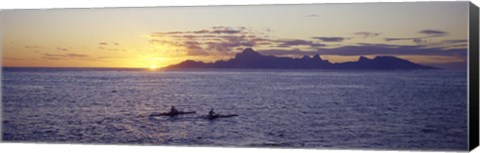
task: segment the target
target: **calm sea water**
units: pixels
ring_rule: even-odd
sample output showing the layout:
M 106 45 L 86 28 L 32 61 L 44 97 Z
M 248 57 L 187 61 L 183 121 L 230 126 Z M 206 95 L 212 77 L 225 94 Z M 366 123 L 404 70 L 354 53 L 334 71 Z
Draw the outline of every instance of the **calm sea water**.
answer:
M 234 70 L 161 71 L 155 72 L 141 71 L 50 69 L 4 69 L 2 81 L 2 137 L 4 141 L 31 142 L 126 144 L 187 145 L 267 147 L 350 148 L 435 150 L 467 150 L 467 73 L 462 72 L 438 70 L 430 71 L 281 71 L 259 70 Z M 172 117 L 147 117 L 151 112 L 166 112 L 172 104 L 183 111 L 197 111 L 197 114 Z M 211 121 L 204 118 L 210 108 L 215 108 L 217 113 L 226 114 L 234 113 L 240 115 L 232 118 L 223 118 Z

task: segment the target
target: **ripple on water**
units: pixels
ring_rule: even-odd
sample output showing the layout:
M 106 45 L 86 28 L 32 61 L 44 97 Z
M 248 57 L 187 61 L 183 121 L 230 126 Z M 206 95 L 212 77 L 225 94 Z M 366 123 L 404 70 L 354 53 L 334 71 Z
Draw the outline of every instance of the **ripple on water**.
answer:
M 391 71 L 387 72 L 331 71 L 268 71 L 264 72 L 254 71 L 202 71 L 188 72 L 182 71 L 155 73 L 128 71 L 57 71 L 53 72 L 35 71 L 27 72 L 5 71 L 3 78 L 2 138 L 6 141 L 33 141 L 99 143 L 199 145 L 272 147 L 310 147 L 404 149 L 434 149 L 463 150 L 467 148 L 466 93 L 466 72 L 434 71 Z M 184 111 L 197 111 L 197 114 L 174 117 L 148 117 L 150 113 L 167 111 L 172 104 Z M 210 121 L 204 117 L 212 107 L 220 114 L 240 114 L 236 117 Z

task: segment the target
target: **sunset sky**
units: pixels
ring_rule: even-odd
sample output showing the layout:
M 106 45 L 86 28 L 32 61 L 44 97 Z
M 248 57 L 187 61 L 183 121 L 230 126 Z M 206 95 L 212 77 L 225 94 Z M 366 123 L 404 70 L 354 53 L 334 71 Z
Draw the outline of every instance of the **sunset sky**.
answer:
M 134 67 L 143 68 L 152 66 L 161 67 L 181 62 L 188 59 L 210 62 L 217 60 L 231 58 L 245 48 L 250 47 L 265 55 L 299 57 L 306 55 L 320 54 L 322 58 L 334 62 L 356 61 L 360 56 L 372 57 L 382 55 L 395 56 L 426 65 L 445 67 L 466 64 L 468 37 L 468 2 L 417 2 L 411 3 L 322 4 L 302 5 L 221 6 L 203 7 L 165 7 L 131 8 L 81 9 L 19 10 L 1 10 L 2 60 L 4 66 L 27 67 Z

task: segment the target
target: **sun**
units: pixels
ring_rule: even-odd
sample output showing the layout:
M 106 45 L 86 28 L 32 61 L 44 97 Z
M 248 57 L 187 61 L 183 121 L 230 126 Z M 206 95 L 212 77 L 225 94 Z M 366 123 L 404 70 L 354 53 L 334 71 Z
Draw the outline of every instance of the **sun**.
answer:
M 151 70 L 156 70 L 157 68 L 157 66 L 155 65 L 150 65 L 149 68 Z

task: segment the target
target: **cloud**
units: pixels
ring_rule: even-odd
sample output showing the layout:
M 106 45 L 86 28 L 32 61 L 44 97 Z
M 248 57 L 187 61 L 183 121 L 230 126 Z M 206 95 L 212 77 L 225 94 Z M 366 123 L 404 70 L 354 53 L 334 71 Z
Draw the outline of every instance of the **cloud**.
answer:
M 201 44 L 195 41 L 188 41 L 184 43 L 185 48 L 187 48 L 187 55 L 192 56 L 204 56 L 209 55 L 209 53 L 205 51 L 202 47 L 198 46 Z
M 24 60 L 21 58 L 19 58 L 7 57 L 2 58 L 6 60 L 19 61 Z
M 346 39 L 348 38 L 338 37 L 313 37 L 311 38 L 315 39 L 325 42 L 341 42 L 345 40 Z
M 444 31 L 434 30 L 430 30 L 426 29 L 428 30 L 422 30 L 416 33 L 419 33 L 427 36 L 414 37 L 404 38 L 385 38 L 385 41 L 411 41 L 418 44 L 425 43 L 427 43 L 432 40 L 428 40 L 429 38 L 446 36 L 448 33 Z M 444 42 L 441 43 L 451 43 L 453 42 L 446 41 Z M 465 41 L 463 40 L 452 40 L 455 41 Z
M 274 49 L 260 50 L 258 51 L 268 55 L 289 55 L 298 56 L 319 54 L 322 55 L 333 55 L 354 56 L 377 55 L 389 55 L 393 56 L 404 55 L 425 55 L 448 56 L 466 56 L 467 52 L 466 48 L 451 49 L 437 48 L 426 48 L 420 45 L 400 45 L 378 44 L 359 44 L 357 45 L 344 46 L 335 48 L 322 48 L 315 50 L 304 50 Z
M 467 48 L 468 46 L 468 40 L 462 39 L 452 39 L 448 40 L 445 40 L 437 42 L 432 42 L 425 45 L 432 47 L 436 47 L 453 48 Z
M 77 54 L 73 53 L 65 54 L 58 54 L 44 53 L 42 56 L 43 59 L 50 60 L 61 60 L 78 59 L 85 59 L 91 56 L 84 54 Z
M 218 26 L 214 26 L 209 29 L 205 29 L 193 31 L 180 31 L 162 32 L 157 32 L 152 34 L 152 36 L 173 35 L 192 34 L 233 34 L 239 34 L 246 33 L 246 28 L 244 27 L 234 27 Z
M 66 57 L 66 55 L 60 54 L 56 54 L 44 53 L 43 56 L 50 57 Z
M 44 53 L 42 57 L 42 59 L 49 60 L 62 60 L 66 58 L 66 55 L 60 54 L 54 54 Z
M 59 47 L 55 48 L 59 51 L 68 51 L 70 49 L 67 48 Z
M 431 36 L 426 36 L 428 37 L 423 37 L 403 38 L 385 38 L 385 41 L 389 42 L 390 41 L 410 41 L 417 44 L 418 45 L 422 45 L 426 47 L 441 47 L 446 48 L 450 47 L 461 48 L 466 48 L 468 40 L 462 39 L 457 39 L 438 41 L 434 41 L 431 39 Z
M 273 41 L 261 36 L 263 32 L 253 31 L 243 27 L 237 27 L 215 26 L 210 28 L 191 31 L 156 32 L 151 34 L 149 42 L 153 45 L 165 45 L 174 46 L 170 51 L 184 52 L 187 55 L 193 56 L 218 55 L 232 55 L 240 48 L 244 48 L 248 47 L 272 45 Z M 271 31 L 268 27 L 265 31 Z
M 310 14 L 308 15 L 304 16 L 306 17 L 318 17 L 318 15 L 316 14 Z
M 372 32 L 357 32 L 353 34 L 364 38 L 375 37 L 380 35 L 382 33 Z
M 99 50 L 108 51 L 126 51 L 126 49 L 122 48 L 119 43 L 113 42 L 115 43 L 110 43 L 110 46 L 109 44 L 108 46 L 109 43 L 105 42 L 101 42 L 98 44 L 98 48 Z
M 469 40 L 461 39 L 454 39 L 450 40 L 445 40 L 441 42 L 444 43 L 453 44 L 460 43 L 467 43 L 468 41 Z
M 385 38 L 385 41 L 398 41 L 407 40 L 411 40 L 415 38 Z
M 280 43 L 276 46 L 279 47 L 284 47 L 301 46 L 308 46 L 314 48 L 319 47 L 326 46 L 325 44 L 317 43 L 310 41 L 299 39 L 291 39 L 287 40 L 277 40 L 274 42 Z
M 47 60 L 64 60 L 62 58 L 54 57 L 42 57 L 42 59 Z
M 427 36 L 416 37 L 402 38 L 385 38 L 385 41 L 411 41 L 418 44 L 423 43 L 424 43 L 428 42 L 427 38 L 438 37 L 444 36 L 448 34 L 447 32 L 436 30 L 430 30 L 426 29 L 428 30 L 422 30 L 416 33 L 419 33 Z
M 427 29 L 425 30 L 419 31 L 418 33 L 431 36 L 444 36 L 448 34 L 447 32 L 443 31 L 435 30 Z
M 243 36 L 232 36 L 218 37 L 222 39 L 215 41 L 209 41 L 205 42 L 206 47 L 204 48 L 207 50 L 225 53 L 229 54 L 234 48 L 241 48 L 252 47 L 257 45 L 257 42 L 263 41 L 263 39 L 249 38 L 245 36 L 241 35 Z
M 416 45 L 407 45 L 359 43 L 351 45 L 328 45 L 318 42 L 341 42 L 352 38 L 344 37 L 328 37 L 318 36 L 302 39 L 273 38 L 263 33 L 254 31 L 243 27 L 231 27 L 220 26 L 190 31 L 158 32 L 151 35 L 149 42 L 155 45 L 168 45 L 173 46 L 170 52 L 180 52 L 185 55 L 194 56 L 217 56 L 230 57 L 243 49 L 248 47 L 257 48 L 261 52 L 268 55 L 285 56 L 296 56 L 320 54 L 325 55 L 354 56 L 377 55 L 403 56 L 407 55 L 458 56 L 466 56 L 466 47 L 461 46 L 467 40 L 448 40 L 437 42 L 428 39 L 433 36 L 443 35 L 447 32 L 430 30 L 424 30 L 420 31 L 424 36 L 420 37 L 402 38 L 385 38 L 385 41 L 412 41 Z M 378 32 L 357 32 L 353 34 L 359 37 L 368 38 L 380 36 L 382 34 Z M 444 45 L 433 45 L 436 43 Z M 444 44 L 451 44 L 449 46 Z
M 226 29 L 222 30 L 215 30 L 211 31 L 211 33 L 218 34 L 236 34 L 242 32 L 239 30 L 233 30 L 229 29 Z
M 385 38 L 385 41 L 388 41 L 386 42 L 391 41 L 411 41 L 418 44 L 425 43 L 429 41 L 426 39 L 425 38 L 427 37 L 421 37 L 419 38 Z
M 31 49 L 40 49 L 43 47 L 36 45 L 27 45 L 23 47 L 26 47 L 24 48 Z
M 67 57 L 74 58 L 84 58 L 89 56 L 84 54 L 79 54 L 69 53 L 71 54 L 66 54 Z
M 419 33 L 427 36 L 416 37 L 402 38 L 385 38 L 385 41 L 405 41 L 403 40 L 411 41 L 417 43 L 422 43 L 427 42 L 426 38 L 439 37 L 447 35 L 448 33 L 443 31 L 435 30 L 430 30 L 426 29 L 428 30 L 422 30 L 416 33 Z
M 264 29 L 266 32 L 272 32 L 271 28 L 269 27 Z

